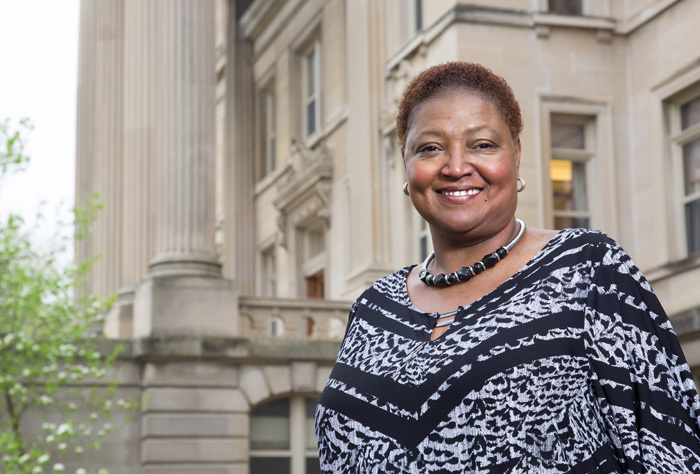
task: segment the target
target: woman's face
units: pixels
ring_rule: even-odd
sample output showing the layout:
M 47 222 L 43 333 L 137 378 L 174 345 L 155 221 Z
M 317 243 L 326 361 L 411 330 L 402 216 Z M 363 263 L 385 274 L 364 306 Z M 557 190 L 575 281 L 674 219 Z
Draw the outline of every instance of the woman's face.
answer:
M 486 239 L 501 231 L 514 217 L 517 201 L 516 190 L 520 157 L 520 141 L 512 138 L 508 127 L 494 104 L 477 93 L 456 89 L 451 89 L 430 97 L 415 108 L 410 116 L 404 153 L 404 161 L 409 185 L 410 197 L 415 207 L 431 226 L 433 238 L 442 237 L 458 239 L 468 232 L 470 237 Z

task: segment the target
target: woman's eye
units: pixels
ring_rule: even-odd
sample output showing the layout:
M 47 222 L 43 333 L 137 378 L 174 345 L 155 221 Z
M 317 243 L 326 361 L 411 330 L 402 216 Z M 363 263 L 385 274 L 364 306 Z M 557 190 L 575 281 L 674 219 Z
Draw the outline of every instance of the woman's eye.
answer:
M 418 151 L 421 152 L 427 152 L 429 153 L 434 152 L 438 150 L 438 147 L 434 145 L 425 145 L 427 146 L 420 147 Z
M 487 143 L 483 142 L 476 145 L 477 150 L 478 149 L 488 149 L 493 147 L 494 146 L 490 143 Z

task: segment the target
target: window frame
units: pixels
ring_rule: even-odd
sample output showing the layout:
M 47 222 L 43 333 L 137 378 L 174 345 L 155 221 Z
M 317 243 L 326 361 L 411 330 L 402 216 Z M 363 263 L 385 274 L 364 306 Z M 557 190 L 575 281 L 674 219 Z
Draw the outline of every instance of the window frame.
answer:
M 277 284 L 278 274 L 276 248 L 274 244 L 264 248 L 259 252 L 260 258 L 260 270 L 259 287 L 258 296 L 272 298 L 277 297 Z
M 260 181 L 274 172 L 277 168 L 277 123 L 278 119 L 276 85 L 274 70 L 270 70 L 260 78 L 256 80 L 255 104 L 255 165 L 256 181 Z
M 273 89 L 264 89 L 262 93 L 263 94 L 264 118 L 265 121 L 263 138 L 264 144 L 263 152 L 264 160 L 264 167 L 265 175 L 272 173 L 276 168 L 276 128 L 276 119 L 277 115 L 276 110 L 276 96 Z
M 299 224 L 296 229 L 295 244 L 297 263 L 297 274 L 294 280 L 298 282 L 296 292 L 297 296 L 302 298 L 313 297 L 308 295 L 308 286 L 311 280 L 320 281 L 322 295 L 320 299 L 325 299 L 327 294 L 328 277 L 327 266 L 328 244 L 328 231 L 327 226 L 324 220 L 320 218 L 313 218 L 305 222 Z M 312 253 L 312 239 L 316 239 L 320 234 L 321 244 L 322 248 L 318 252 Z M 315 298 L 319 296 L 312 296 Z
M 593 216 L 592 210 L 593 206 L 592 200 L 591 185 L 594 181 L 595 155 L 595 117 L 589 115 L 573 114 L 551 113 L 550 118 L 550 138 L 552 128 L 555 122 L 567 124 L 583 125 L 584 149 L 562 148 L 557 148 L 550 146 L 549 168 L 551 174 L 551 164 L 553 160 L 566 161 L 573 163 L 583 163 L 585 167 L 585 183 L 586 211 L 559 211 L 554 209 L 553 194 L 553 185 L 550 174 L 549 184 L 552 190 L 550 194 L 552 201 L 551 211 L 552 215 L 551 227 L 556 229 L 555 224 L 557 218 L 583 218 L 588 220 L 588 228 L 592 228 Z
M 538 175 L 540 187 L 540 200 L 542 204 L 540 217 L 545 227 L 553 228 L 554 221 L 553 204 L 553 192 L 550 173 L 552 152 L 551 143 L 551 115 L 588 117 L 591 121 L 590 131 L 594 138 L 589 141 L 593 155 L 590 159 L 587 171 L 587 183 L 595 183 L 595 193 L 589 186 L 588 202 L 590 215 L 589 228 L 603 230 L 614 238 L 617 234 L 619 223 L 618 217 L 616 165 L 613 132 L 613 120 L 612 105 L 609 97 L 593 95 L 580 95 L 574 96 L 561 92 L 544 92 L 537 95 L 539 123 L 538 146 L 541 153 L 537 161 Z M 521 176 L 528 180 L 527 172 L 521 168 Z
M 688 258 L 700 256 L 700 249 L 691 253 L 687 237 L 688 225 L 685 215 L 685 207 L 689 202 L 700 201 L 700 191 L 685 195 L 685 179 L 683 146 L 695 140 L 700 138 L 700 121 L 684 129 L 681 128 L 681 108 L 684 104 L 700 98 L 700 81 L 678 93 L 666 101 L 668 143 L 670 147 L 670 155 L 672 174 L 671 183 L 673 212 L 676 232 L 677 258 Z
M 306 140 L 320 133 L 321 129 L 321 48 L 320 39 L 316 37 L 307 44 L 307 46 L 299 51 L 301 58 L 301 87 L 302 109 L 302 135 Z M 308 107 L 313 101 L 314 119 L 314 128 L 310 130 Z M 313 54 L 313 62 L 309 68 L 309 57 Z M 309 84 L 313 84 L 314 91 L 309 91 Z M 309 81 L 309 70 L 311 70 L 312 77 Z
M 306 470 L 306 462 L 308 458 L 319 459 L 318 448 L 308 449 L 306 445 L 307 440 L 306 431 L 306 400 L 314 400 L 317 404 L 319 399 L 317 395 L 312 396 L 308 395 L 293 395 L 282 399 L 289 401 L 289 440 L 290 444 L 289 449 L 254 449 L 249 445 L 249 460 L 254 457 L 273 458 L 290 458 L 291 474 L 305 474 Z M 255 407 L 256 408 L 268 403 L 278 401 L 281 399 L 269 399 Z M 252 428 L 253 418 L 253 410 L 250 411 L 250 425 Z

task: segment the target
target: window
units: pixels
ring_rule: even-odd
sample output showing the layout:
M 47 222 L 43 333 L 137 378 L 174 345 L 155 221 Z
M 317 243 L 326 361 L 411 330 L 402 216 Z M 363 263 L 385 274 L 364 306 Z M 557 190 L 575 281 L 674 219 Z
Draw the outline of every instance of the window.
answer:
M 582 15 L 582 0 L 548 0 L 548 8 L 549 12 L 564 15 Z
M 554 228 L 559 229 L 574 227 L 591 227 L 591 221 L 588 190 L 590 162 L 593 156 L 592 131 L 592 120 L 585 117 L 552 114 L 551 123 L 551 150 L 550 173 L 552 193 Z
M 416 32 L 422 29 L 422 0 L 410 0 L 411 4 L 411 8 L 409 14 L 409 28 L 410 32 Z
M 275 99 L 274 91 L 266 90 L 262 92 L 263 110 L 263 146 L 264 174 L 266 175 L 273 171 L 276 165 L 276 126 L 275 122 L 276 118 Z
M 277 268 L 276 261 L 275 248 L 274 246 L 261 253 L 261 269 L 260 296 L 271 297 L 275 297 L 277 292 L 276 286 L 277 278 Z
M 318 221 L 313 224 L 299 230 L 299 255 L 302 281 L 304 281 L 305 285 L 300 296 L 311 298 L 324 298 L 324 288 L 325 284 L 324 275 L 324 271 L 326 262 L 325 241 L 325 231 L 323 222 Z
M 304 120 L 303 118 L 305 136 L 310 136 L 319 129 L 320 121 L 320 52 L 319 42 L 315 41 L 310 49 L 303 54 L 302 84 L 303 84 L 302 94 L 304 99 Z
M 423 262 L 427 257 L 430 251 L 430 235 L 427 223 L 423 218 L 419 218 L 419 261 Z
M 261 405 L 253 409 L 250 416 L 250 474 L 313 474 L 320 473 L 320 468 L 314 426 L 314 416 L 318 399 L 298 396 L 291 398 L 272 401 Z
M 674 127 L 676 133 L 672 138 L 677 146 L 680 163 L 678 167 L 681 176 L 679 188 L 684 220 L 686 246 L 688 255 L 700 253 L 700 95 L 680 103 L 677 109 L 677 116 L 674 121 L 678 125 Z

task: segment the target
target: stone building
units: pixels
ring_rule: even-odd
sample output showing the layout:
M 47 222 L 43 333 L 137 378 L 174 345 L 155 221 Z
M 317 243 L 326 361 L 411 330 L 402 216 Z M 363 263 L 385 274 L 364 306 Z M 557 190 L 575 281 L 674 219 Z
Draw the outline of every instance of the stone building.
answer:
M 519 99 L 524 116 L 521 175 L 529 184 L 520 197 L 517 215 L 533 227 L 585 226 L 604 230 L 623 245 L 650 280 L 679 333 L 691 366 L 700 368 L 700 122 L 700 0 L 476 0 L 461 2 L 454 0 L 82 0 L 81 13 L 77 153 L 77 203 L 97 192 L 105 207 L 91 237 L 77 245 L 78 258 L 99 255 L 89 285 L 100 296 L 119 295 L 104 329 L 108 337 L 127 341 L 129 349 L 116 368 L 120 392 L 145 399 L 141 411 L 97 454 L 112 473 L 318 473 L 312 423 L 313 409 L 334 361 L 352 300 L 375 279 L 399 267 L 420 261 L 430 250 L 429 231 L 400 190 L 405 173 L 393 126 L 398 99 L 409 78 L 426 66 L 457 59 L 482 63 L 508 79 Z

